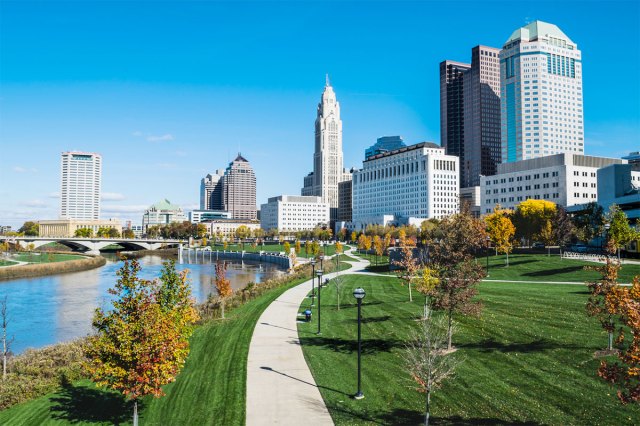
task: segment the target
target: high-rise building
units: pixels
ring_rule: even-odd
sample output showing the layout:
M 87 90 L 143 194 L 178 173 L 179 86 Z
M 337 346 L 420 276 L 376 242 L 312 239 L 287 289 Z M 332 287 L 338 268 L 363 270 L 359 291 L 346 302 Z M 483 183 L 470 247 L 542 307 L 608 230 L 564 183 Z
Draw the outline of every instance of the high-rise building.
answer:
M 495 173 L 497 164 L 501 163 L 500 92 L 500 78 L 499 49 L 478 45 L 472 49 L 472 60 L 470 64 L 444 60 L 440 65 L 441 115 L 441 143 L 445 147 L 447 155 L 457 155 L 460 159 L 460 187 L 470 187 L 479 185 L 481 175 L 491 175 Z
M 146 234 L 150 226 L 159 225 L 167 225 L 171 223 L 181 223 L 187 220 L 183 210 L 180 206 L 172 204 L 169 200 L 165 199 L 152 205 L 144 212 L 142 220 L 142 226 Z
M 223 180 L 224 170 L 217 170 L 215 174 L 208 174 L 201 180 L 200 193 L 200 210 L 223 210 L 224 199 L 223 194 Z
M 61 201 L 60 217 L 66 219 L 91 220 L 98 220 L 100 216 L 101 190 L 101 172 L 102 158 L 100 154 L 84 152 L 63 152 L 61 156 L 61 188 L 60 197 Z
M 315 141 L 314 164 L 313 172 L 304 178 L 304 186 L 301 192 L 302 196 L 320 196 L 323 202 L 329 204 L 331 221 L 335 221 L 337 217 L 338 203 L 338 183 L 346 179 L 347 173 L 343 167 L 342 132 L 342 122 L 340 118 L 340 106 L 335 93 L 327 77 L 325 87 L 317 111 L 317 117 L 315 123 Z
M 512 162 L 560 153 L 584 154 L 584 132 L 581 53 L 576 44 L 555 25 L 539 21 L 535 21 L 513 32 L 500 52 L 501 79 L 501 136 L 502 162 Z
M 269 198 L 267 203 L 261 205 L 261 227 L 265 230 L 277 229 L 279 231 L 295 231 L 310 230 L 320 226 L 326 226 L 329 221 L 329 208 L 327 204 L 321 201 L 321 197 L 315 196 L 300 196 L 283 195 Z
M 377 139 L 376 143 L 365 150 L 365 159 L 375 155 L 401 148 L 406 146 L 403 141 L 402 136 L 385 136 Z
M 239 153 L 235 160 L 231 162 L 225 171 L 223 179 L 223 210 L 228 211 L 233 219 L 248 219 L 253 220 L 257 219 L 256 192 L 256 179 L 254 171 L 248 161 Z

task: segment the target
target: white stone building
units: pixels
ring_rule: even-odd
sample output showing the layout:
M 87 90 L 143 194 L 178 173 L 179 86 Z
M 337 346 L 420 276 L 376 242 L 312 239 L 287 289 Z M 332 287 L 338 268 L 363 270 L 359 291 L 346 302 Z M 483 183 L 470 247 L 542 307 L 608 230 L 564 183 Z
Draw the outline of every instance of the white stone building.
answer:
M 315 123 L 315 143 L 313 172 L 309 173 L 304 179 L 304 185 L 301 191 L 302 196 L 320 196 L 323 203 L 327 203 L 330 208 L 330 217 L 333 222 L 337 219 L 338 209 L 338 183 L 349 179 L 349 174 L 344 168 L 342 142 L 342 122 L 340 116 L 340 105 L 327 76 L 325 88 L 317 108 L 317 117 Z
M 500 53 L 501 95 L 501 117 L 502 163 L 513 162 L 565 152 L 580 154 L 584 153 L 584 131 L 581 53 L 576 44 L 555 25 L 539 21 L 535 21 L 514 32 L 505 43 Z
M 207 227 L 207 233 L 213 238 L 221 237 L 231 241 L 236 238 L 235 233 L 240 226 L 245 226 L 252 232 L 255 230 L 260 228 L 260 222 L 256 220 L 244 219 L 216 219 L 200 222 Z M 251 235 L 247 236 L 251 238 Z
M 419 224 L 424 220 L 430 218 L 440 218 L 459 211 L 459 157 L 446 155 L 444 148 L 430 142 L 424 142 L 367 158 L 363 163 L 363 169 L 353 173 L 353 202 L 352 223 L 347 228 L 361 230 L 370 224 L 386 225 L 391 224 Z
M 626 164 L 627 160 L 610 158 L 588 156 L 565 153 L 498 165 L 498 171 L 495 176 L 481 176 L 481 214 L 491 213 L 497 203 L 504 208 L 513 209 L 521 202 L 530 199 L 544 199 L 565 207 L 597 201 L 598 188 L 597 169 L 613 164 Z
M 150 226 L 157 225 L 165 225 L 176 222 L 183 222 L 188 220 L 184 213 L 183 209 L 179 206 L 171 204 L 172 203 L 165 199 L 154 204 L 147 209 L 143 215 L 142 224 L 145 234 Z
M 61 219 L 96 220 L 100 219 L 101 193 L 101 172 L 102 158 L 100 154 L 85 152 L 62 152 L 61 157 L 61 171 L 60 214 Z
M 275 197 L 269 198 L 267 203 L 261 205 L 261 227 L 265 230 L 276 229 L 279 231 L 296 231 L 309 230 L 313 229 L 317 226 L 328 225 L 330 218 L 329 204 L 322 201 L 321 197 L 315 196 L 302 196 L 282 195 Z

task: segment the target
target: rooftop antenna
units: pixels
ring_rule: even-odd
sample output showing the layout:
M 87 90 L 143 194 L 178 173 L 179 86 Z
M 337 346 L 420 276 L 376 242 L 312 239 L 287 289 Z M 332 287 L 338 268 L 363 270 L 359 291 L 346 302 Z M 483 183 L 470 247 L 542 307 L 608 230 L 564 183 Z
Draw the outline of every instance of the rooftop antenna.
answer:
M 326 81 L 325 85 L 326 87 L 330 86 L 330 82 L 328 72 L 326 75 Z

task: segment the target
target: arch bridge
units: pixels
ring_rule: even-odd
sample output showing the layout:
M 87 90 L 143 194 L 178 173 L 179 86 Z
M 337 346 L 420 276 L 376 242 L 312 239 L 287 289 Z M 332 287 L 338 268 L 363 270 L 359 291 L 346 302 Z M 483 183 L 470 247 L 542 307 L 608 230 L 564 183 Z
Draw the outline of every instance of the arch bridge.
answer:
M 117 244 L 130 251 L 141 250 L 155 250 L 163 248 L 177 247 L 187 242 L 181 240 L 159 239 L 136 239 L 114 238 L 80 238 L 76 237 L 64 238 L 34 237 L 23 236 L 21 237 L 10 237 L 0 236 L 0 242 L 6 241 L 11 244 L 20 243 L 23 247 L 33 243 L 33 249 L 55 242 L 64 245 L 76 251 L 84 252 L 90 254 L 99 254 L 100 250 L 112 244 Z

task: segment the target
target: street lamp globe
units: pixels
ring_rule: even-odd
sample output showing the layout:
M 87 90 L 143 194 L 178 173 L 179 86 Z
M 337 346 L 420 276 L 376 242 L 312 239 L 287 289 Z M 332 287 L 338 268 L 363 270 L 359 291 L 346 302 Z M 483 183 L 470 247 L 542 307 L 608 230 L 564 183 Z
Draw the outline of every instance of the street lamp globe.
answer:
M 314 266 L 315 266 L 316 261 L 314 260 L 316 259 L 312 259 L 310 262 L 311 265 Z
M 353 292 L 353 294 L 354 298 L 359 299 L 364 299 L 366 295 L 366 293 L 364 289 L 362 288 L 356 288 Z

